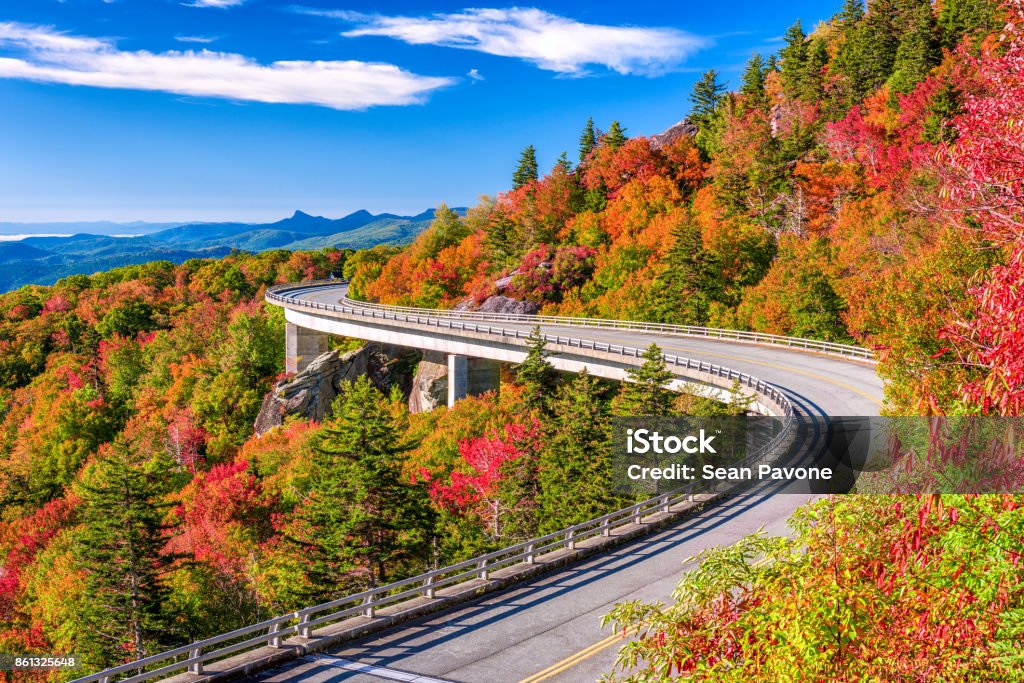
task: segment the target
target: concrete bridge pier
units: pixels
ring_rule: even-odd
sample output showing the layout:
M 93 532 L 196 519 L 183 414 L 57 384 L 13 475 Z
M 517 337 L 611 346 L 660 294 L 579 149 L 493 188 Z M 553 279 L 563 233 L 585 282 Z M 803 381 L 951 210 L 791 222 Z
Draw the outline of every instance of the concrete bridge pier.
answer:
M 452 407 L 456 401 L 469 396 L 477 396 L 490 391 L 499 391 L 500 385 L 501 362 L 488 359 L 473 358 L 457 354 L 448 354 L 448 406 Z
M 318 356 L 328 351 L 328 334 L 296 325 L 290 322 L 286 324 L 286 333 L 285 348 L 286 354 L 285 364 L 287 373 L 297 373 L 302 371 Z

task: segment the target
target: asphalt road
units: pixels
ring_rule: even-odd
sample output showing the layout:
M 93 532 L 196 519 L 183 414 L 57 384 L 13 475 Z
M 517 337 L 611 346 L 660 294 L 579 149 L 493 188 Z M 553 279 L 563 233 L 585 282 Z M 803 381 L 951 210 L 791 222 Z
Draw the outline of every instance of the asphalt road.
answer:
M 325 682 L 377 683 L 388 680 L 435 680 L 471 683 L 512 683 L 518 681 L 594 681 L 611 670 L 621 640 L 612 637 L 611 628 L 600 628 L 600 619 L 617 603 L 634 599 L 667 601 L 690 557 L 709 547 L 731 544 L 762 527 L 770 534 L 785 534 L 787 517 L 808 498 L 794 495 L 749 495 L 731 499 L 671 528 L 550 575 L 520 584 L 516 588 L 483 597 L 475 602 L 337 648 L 322 658 L 298 661 L 260 675 L 256 680 L 272 683 Z M 345 661 L 378 669 L 371 674 L 343 668 Z M 544 671 L 550 676 L 535 676 Z
M 258 680 L 276 683 L 343 681 L 366 683 L 394 680 L 427 683 L 450 681 L 492 683 L 519 681 L 594 681 L 611 670 L 620 642 L 609 629 L 600 629 L 600 618 L 616 604 L 630 599 L 668 600 L 689 558 L 709 547 L 731 544 L 762 527 L 769 533 L 787 533 L 786 521 L 795 509 L 808 500 L 806 496 L 761 494 L 733 498 L 671 528 L 553 574 L 527 582 L 461 607 L 345 645 L 323 656 L 312 657 L 260 675 Z M 802 414 L 849 416 L 880 414 L 883 385 L 871 365 L 791 349 L 706 339 L 667 336 L 649 332 L 544 325 L 543 332 L 643 348 L 654 342 L 668 353 L 719 364 L 775 384 L 788 394 Z M 341 285 L 301 294 L 302 299 L 337 304 L 346 288 Z M 493 324 L 511 328 L 530 325 L 502 322 Z

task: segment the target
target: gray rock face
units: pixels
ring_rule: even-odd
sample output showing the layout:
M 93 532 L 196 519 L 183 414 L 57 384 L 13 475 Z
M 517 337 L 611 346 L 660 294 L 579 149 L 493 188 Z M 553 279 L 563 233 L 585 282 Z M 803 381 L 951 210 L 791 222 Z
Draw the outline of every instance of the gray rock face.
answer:
M 651 136 L 650 140 L 652 148 L 657 149 L 670 145 L 683 136 L 687 136 L 692 138 L 696 136 L 699 128 L 687 118 L 675 124 L 659 134 Z
M 448 383 L 448 374 L 447 359 L 444 353 L 429 351 L 423 351 L 423 357 L 418 366 L 412 382 L 412 386 L 409 398 L 409 408 L 412 413 L 427 412 L 441 406 L 447 405 Z
M 482 312 L 506 314 L 532 315 L 536 314 L 539 308 L 535 302 L 518 300 L 508 297 L 500 295 L 496 295 L 490 297 L 482 303 L 478 310 Z
M 300 415 L 310 420 L 321 421 L 329 414 L 331 405 L 342 383 L 349 382 L 366 373 L 371 352 L 369 346 L 340 355 L 337 351 L 330 351 L 315 358 L 307 368 L 290 379 L 281 380 L 265 398 L 254 426 L 255 434 L 260 435 L 282 424 L 289 415 Z

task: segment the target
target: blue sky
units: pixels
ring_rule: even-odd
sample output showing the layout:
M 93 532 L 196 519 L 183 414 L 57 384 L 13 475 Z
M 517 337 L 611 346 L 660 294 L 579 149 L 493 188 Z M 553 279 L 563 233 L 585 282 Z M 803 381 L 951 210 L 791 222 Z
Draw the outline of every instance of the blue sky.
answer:
M 99 220 L 275 220 L 296 210 L 336 217 L 360 208 L 412 214 L 441 202 L 463 206 L 507 188 L 520 150 L 533 143 L 546 169 L 564 149 L 574 156 L 579 132 L 589 115 L 601 129 L 617 118 L 633 136 L 659 132 L 686 114 L 691 83 L 707 68 L 716 68 L 733 84 L 751 53 L 776 51 L 780 34 L 799 16 L 808 27 L 834 13 L 839 2 L 667 2 L 661 0 L 573 3 L 394 2 L 386 4 L 339 0 L 28 0 L 0 2 L 0 221 Z

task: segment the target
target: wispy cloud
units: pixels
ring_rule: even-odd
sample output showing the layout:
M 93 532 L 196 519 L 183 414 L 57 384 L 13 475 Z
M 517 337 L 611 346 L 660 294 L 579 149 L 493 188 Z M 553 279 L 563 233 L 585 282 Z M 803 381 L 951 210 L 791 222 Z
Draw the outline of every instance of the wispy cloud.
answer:
M 592 66 L 604 67 L 621 74 L 656 75 L 676 68 L 695 52 L 711 45 L 713 40 L 675 29 L 588 24 L 533 8 L 467 9 L 457 13 L 440 13 L 427 16 L 396 16 L 370 15 L 347 11 L 299 10 L 311 14 L 333 17 L 357 25 L 342 34 L 347 37 L 384 36 L 417 45 L 429 44 L 478 51 L 494 55 L 523 59 L 543 69 L 569 75 L 585 75 Z
M 211 36 L 200 36 L 181 35 L 175 36 L 175 40 L 179 42 L 188 43 L 208 44 L 213 42 L 218 38 Z
M 405 105 L 423 102 L 432 91 L 454 84 L 454 79 L 419 75 L 389 64 L 354 61 L 278 61 L 263 65 L 242 55 L 204 50 L 154 53 L 146 51 L 122 51 L 110 40 L 69 35 L 51 28 L 14 23 L 0 23 L 0 48 L 10 55 L 0 57 L 0 77 L 95 87 L 161 91 L 187 95 L 272 103 L 312 104 L 342 110 L 358 110 L 381 105 Z
M 467 73 L 467 76 L 471 79 L 477 81 L 481 81 L 485 80 L 485 77 L 479 73 L 478 69 L 474 68 Z
M 225 9 L 231 7 L 243 4 L 246 0 L 194 0 L 191 2 L 183 3 L 195 7 L 204 7 Z

